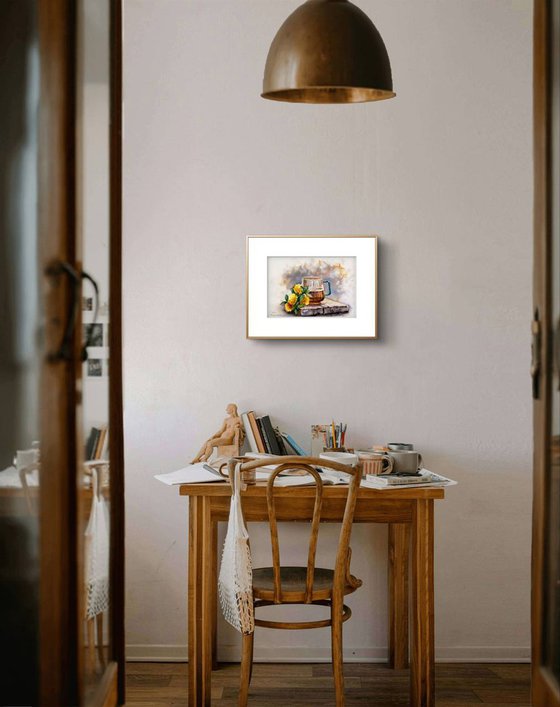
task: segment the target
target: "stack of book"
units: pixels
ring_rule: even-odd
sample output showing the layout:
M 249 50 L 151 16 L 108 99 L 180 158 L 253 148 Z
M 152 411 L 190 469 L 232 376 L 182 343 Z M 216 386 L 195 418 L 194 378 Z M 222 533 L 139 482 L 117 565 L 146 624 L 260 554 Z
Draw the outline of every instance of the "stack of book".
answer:
M 265 415 L 257 417 L 252 410 L 241 415 L 245 430 L 247 441 L 251 452 L 260 453 L 266 453 L 280 456 L 283 455 L 291 455 L 306 456 L 305 450 L 288 434 L 279 431 L 278 428 L 273 426 L 269 416 Z
M 361 485 L 381 489 L 388 489 L 418 487 L 444 487 L 458 483 L 448 478 L 424 469 L 417 475 L 406 475 L 390 474 L 374 476 L 369 474 L 362 480 Z
M 92 427 L 89 434 L 86 444 L 85 453 L 85 459 L 88 461 L 106 459 L 107 457 L 108 445 L 108 429 L 105 425 L 100 428 Z

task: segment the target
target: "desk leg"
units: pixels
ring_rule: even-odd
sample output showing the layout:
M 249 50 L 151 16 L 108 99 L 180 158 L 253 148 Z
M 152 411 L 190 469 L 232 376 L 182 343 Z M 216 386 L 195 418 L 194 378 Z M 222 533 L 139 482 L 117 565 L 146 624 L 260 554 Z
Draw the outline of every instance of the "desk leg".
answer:
M 189 658 L 188 671 L 188 707 L 209 707 L 211 703 L 212 633 L 212 596 L 211 592 L 212 574 L 212 528 L 209 499 L 201 496 L 190 496 L 189 501 L 189 547 L 188 570 L 188 653 Z
M 217 624 L 218 602 L 218 524 L 214 521 L 212 524 L 212 574 L 211 587 L 212 605 L 211 609 L 212 619 L 212 670 L 218 669 L 217 654 Z
M 409 538 L 410 540 L 409 523 L 393 523 L 388 525 L 388 591 L 389 613 L 389 634 L 388 638 L 389 652 L 389 667 L 396 669 L 404 669 L 408 667 L 408 648 L 409 644 L 408 629 L 409 598 L 408 575 Z
M 414 504 L 412 527 L 412 552 L 411 556 L 412 568 L 411 578 L 412 582 L 412 631 L 411 660 L 411 692 L 410 703 L 412 707 L 435 707 L 434 674 L 435 670 L 434 659 L 434 591 L 433 526 L 433 499 L 418 499 Z

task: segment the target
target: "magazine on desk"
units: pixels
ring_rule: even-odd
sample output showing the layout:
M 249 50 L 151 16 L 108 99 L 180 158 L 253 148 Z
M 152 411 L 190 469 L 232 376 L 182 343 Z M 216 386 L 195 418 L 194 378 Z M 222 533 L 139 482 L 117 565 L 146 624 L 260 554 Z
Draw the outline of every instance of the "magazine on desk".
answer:
M 418 476 L 400 476 L 393 474 L 376 476 L 372 475 L 368 475 L 361 481 L 361 486 L 366 487 L 380 489 L 394 489 L 428 487 L 444 487 L 457 485 L 457 482 L 448 478 L 430 471 L 426 469 L 422 469 Z

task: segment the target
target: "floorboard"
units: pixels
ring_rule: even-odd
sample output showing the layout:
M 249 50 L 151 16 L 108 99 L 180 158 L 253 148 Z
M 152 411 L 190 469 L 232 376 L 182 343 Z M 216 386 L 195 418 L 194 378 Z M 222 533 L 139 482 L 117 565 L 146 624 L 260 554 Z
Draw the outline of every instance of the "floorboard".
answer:
M 525 664 L 457 664 L 436 665 L 436 707 L 530 707 L 530 666 Z M 249 707 L 312 707 L 316 705 L 334 705 L 334 690 L 330 664 L 267 664 L 255 664 L 249 699 Z M 187 707 L 187 665 L 183 663 L 127 663 L 127 707 Z M 407 670 L 392 670 L 381 664 L 351 664 L 345 665 L 345 685 L 346 707 L 408 707 L 409 674 Z M 237 707 L 239 668 L 238 664 L 222 664 L 212 675 L 212 707 Z

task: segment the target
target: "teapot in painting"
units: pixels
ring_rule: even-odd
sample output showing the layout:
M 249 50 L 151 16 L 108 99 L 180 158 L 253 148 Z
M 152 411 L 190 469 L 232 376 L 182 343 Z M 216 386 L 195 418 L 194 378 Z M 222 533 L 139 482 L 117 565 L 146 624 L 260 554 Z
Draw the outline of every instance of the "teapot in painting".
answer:
M 305 276 L 302 280 L 302 285 L 308 289 L 307 293 L 310 299 L 310 304 L 318 304 L 324 300 L 325 296 L 331 296 L 331 288 L 330 281 L 324 280 L 319 276 Z M 325 291 L 325 287 L 328 287 L 328 292 Z

